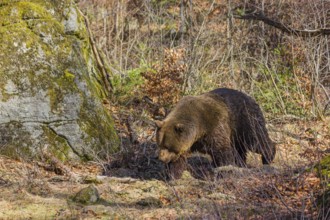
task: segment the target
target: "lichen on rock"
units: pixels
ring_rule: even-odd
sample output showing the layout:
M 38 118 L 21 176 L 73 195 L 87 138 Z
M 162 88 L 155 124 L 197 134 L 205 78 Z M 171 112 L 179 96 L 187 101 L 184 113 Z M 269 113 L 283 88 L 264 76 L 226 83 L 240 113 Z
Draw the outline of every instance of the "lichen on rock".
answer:
M 14 1 L 3 1 L 0 5 L 0 153 L 12 156 L 38 156 L 41 148 L 46 148 L 62 159 L 80 158 L 88 159 L 113 153 L 118 150 L 118 139 L 115 132 L 112 119 L 102 104 L 102 96 L 105 92 L 100 92 L 101 85 L 100 74 L 96 67 L 87 32 L 82 18 L 72 0 L 60 0 L 55 3 L 45 0 L 37 0 L 25 1 L 16 0 Z
M 321 186 L 323 190 L 323 192 L 318 198 L 318 204 L 321 210 L 326 211 L 323 213 L 327 213 L 328 215 L 330 204 L 330 155 L 327 155 L 322 158 L 322 160 L 316 165 L 316 169 L 321 179 Z
M 84 188 L 77 193 L 73 198 L 73 201 L 78 203 L 85 204 L 92 204 L 97 202 L 100 198 L 99 192 L 98 191 L 96 187 L 92 184 L 85 188 Z

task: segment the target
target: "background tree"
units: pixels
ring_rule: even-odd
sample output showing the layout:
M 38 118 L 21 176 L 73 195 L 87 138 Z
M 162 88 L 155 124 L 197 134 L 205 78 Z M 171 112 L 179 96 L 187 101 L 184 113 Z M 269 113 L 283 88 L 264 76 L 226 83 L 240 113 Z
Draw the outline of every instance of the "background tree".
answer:
M 80 5 L 90 17 L 97 44 L 102 50 L 117 84 L 117 89 L 128 83 L 128 78 L 140 77 L 141 73 L 152 67 L 157 62 L 164 62 L 165 53 L 167 49 L 184 49 L 186 54 L 183 62 L 187 67 L 183 74 L 184 81 L 181 88 L 181 93 L 199 93 L 217 87 L 229 87 L 238 89 L 254 95 L 262 105 L 263 109 L 274 117 L 282 115 L 309 116 L 321 116 L 325 114 L 329 105 L 329 37 L 329 12 L 329 2 L 321 0 L 315 1 L 281 1 L 277 0 L 267 1 L 241 1 L 237 0 L 219 1 L 154 1 L 132 0 L 120 1 L 80 0 Z

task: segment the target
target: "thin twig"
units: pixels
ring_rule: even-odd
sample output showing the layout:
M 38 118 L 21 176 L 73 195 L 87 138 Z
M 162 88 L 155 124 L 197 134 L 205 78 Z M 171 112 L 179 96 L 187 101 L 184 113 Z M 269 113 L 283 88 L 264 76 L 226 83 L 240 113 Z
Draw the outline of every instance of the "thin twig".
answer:
M 96 44 L 91 30 L 90 27 L 88 18 L 78 9 L 77 9 L 81 15 L 84 19 L 86 28 L 88 32 L 90 44 L 91 44 L 93 53 L 96 60 L 97 66 L 102 75 L 102 80 L 106 89 L 108 93 L 108 95 L 112 93 L 113 89 L 113 87 L 110 79 L 110 75 L 105 67 L 104 62 L 105 64 L 104 60 L 100 54 Z
M 322 28 L 311 30 L 301 30 L 295 29 L 283 24 L 283 23 L 273 20 L 263 14 L 263 12 L 256 9 L 245 9 L 241 7 L 236 7 L 236 8 L 232 10 L 233 14 L 233 17 L 237 19 L 250 20 L 255 20 L 264 22 L 264 23 L 279 29 L 285 33 L 292 35 L 306 37 L 313 37 L 321 35 L 330 35 L 330 29 L 328 28 Z M 237 12 L 240 11 L 239 13 Z

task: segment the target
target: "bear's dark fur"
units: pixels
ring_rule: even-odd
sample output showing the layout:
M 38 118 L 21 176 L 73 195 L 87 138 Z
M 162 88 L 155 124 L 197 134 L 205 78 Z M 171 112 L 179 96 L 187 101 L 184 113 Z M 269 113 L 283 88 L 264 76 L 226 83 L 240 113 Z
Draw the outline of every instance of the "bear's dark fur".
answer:
M 158 128 L 156 137 L 159 148 L 159 159 L 164 162 L 177 169 L 175 162 L 182 164 L 183 159 L 189 152 L 196 151 L 209 154 L 212 158 L 214 166 L 221 166 L 233 164 L 245 166 L 247 151 L 251 151 L 262 155 L 262 160 L 263 164 L 268 164 L 273 161 L 275 154 L 275 146 L 269 138 L 262 112 L 255 100 L 243 93 L 232 89 L 220 88 L 198 96 L 187 96 L 182 98 L 166 118 L 162 121 L 155 121 Z

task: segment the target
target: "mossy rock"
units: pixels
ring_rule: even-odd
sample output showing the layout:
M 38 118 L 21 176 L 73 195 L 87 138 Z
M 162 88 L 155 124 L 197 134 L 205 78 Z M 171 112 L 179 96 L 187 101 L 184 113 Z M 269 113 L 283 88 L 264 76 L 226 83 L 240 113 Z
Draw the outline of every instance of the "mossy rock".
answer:
M 330 181 L 330 155 L 328 155 L 324 157 L 320 162 L 317 167 L 319 173 L 321 177 L 323 177 L 325 179 Z M 328 183 L 330 184 L 330 182 Z M 330 189 L 330 185 L 329 186 Z
M 63 160 L 72 158 L 89 159 L 96 157 L 104 157 L 118 150 L 119 142 L 115 132 L 113 120 L 102 104 L 102 100 L 106 92 L 103 88 L 101 76 L 97 68 L 83 19 L 72 0 L 49 1 L 45 0 L 34 0 L 26 1 L 15 0 L 0 2 L 0 141 L 0 153 L 14 157 L 19 156 L 38 157 L 41 148 L 46 148 L 56 156 Z
M 316 168 L 319 175 L 321 179 L 322 189 L 323 187 L 324 191 L 318 198 L 318 202 L 320 209 L 325 210 L 327 214 L 330 206 L 330 155 L 326 155 L 317 165 Z
M 91 185 L 81 190 L 73 197 L 73 201 L 77 203 L 86 204 L 94 204 L 99 201 L 100 197 L 99 193 L 97 189 L 94 185 Z
M 145 197 L 147 198 L 143 198 L 135 203 L 138 205 L 144 207 L 155 207 L 160 208 L 162 207 L 162 203 L 158 198 L 152 197 Z

